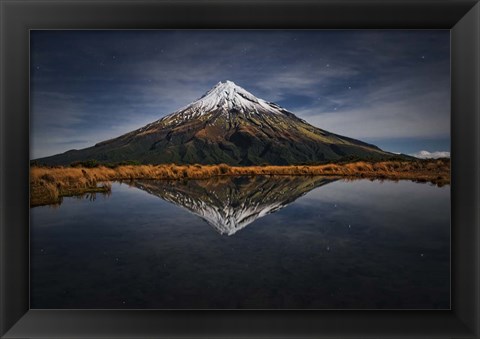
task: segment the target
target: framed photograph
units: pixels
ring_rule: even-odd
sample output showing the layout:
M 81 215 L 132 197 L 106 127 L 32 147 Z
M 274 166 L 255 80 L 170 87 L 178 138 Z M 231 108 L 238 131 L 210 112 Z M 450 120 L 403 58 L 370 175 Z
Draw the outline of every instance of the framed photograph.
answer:
M 479 233 L 480 6 L 477 1 L 372 2 L 226 2 L 100 1 L 29 2 L 1 1 L 1 100 L 1 204 L 1 336 L 7 338 L 30 337 L 387 337 L 391 336 L 475 338 L 479 336 Z

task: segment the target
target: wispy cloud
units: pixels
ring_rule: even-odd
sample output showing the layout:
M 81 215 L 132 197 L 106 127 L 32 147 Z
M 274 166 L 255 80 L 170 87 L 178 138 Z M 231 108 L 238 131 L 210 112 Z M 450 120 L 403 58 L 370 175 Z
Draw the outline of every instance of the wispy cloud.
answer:
M 448 95 L 443 90 L 431 89 L 416 91 L 414 85 L 414 79 L 411 84 L 406 83 L 399 87 L 395 84 L 383 86 L 379 92 L 375 91 L 364 94 L 363 98 L 357 97 L 355 104 L 346 100 L 340 103 L 338 110 L 331 110 L 325 111 L 317 110 L 313 107 L 307 108 L 298 113 L 303 116 L 313 124 L 328 130 L 358 138 L 402 138 L 409 137 L 413 138 L 424 137 L 444 137 L 449 135 L 449 126 L 450 100 Z M 347 107 L 343 109 L 342 104 Z
M 431 152 L 424 150 L 423 150 L 416 153 L 410 154 L 412 156 L 423 159 L 429 159 L 433 158 L 434 159 L 441 158 L 445 158 L 445 157 L 449 158 L 450 156 L 450 152 L 444 151 L 439 151 Z

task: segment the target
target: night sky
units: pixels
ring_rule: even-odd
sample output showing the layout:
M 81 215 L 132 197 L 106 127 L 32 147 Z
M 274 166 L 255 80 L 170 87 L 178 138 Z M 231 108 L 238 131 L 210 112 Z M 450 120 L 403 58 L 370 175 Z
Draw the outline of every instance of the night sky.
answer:
M 87 147 L 146 125 L 188 104 L 201 96 L 219 81 L 230 80 L 258 97 L 278 104 L 319 128 L 372 143 L 387 151 L 415 154 L 423 150 L 429 152 L 450 152 L 450 30 L 371 30 L 265 31 L 205 31 L 120 30 L 116 31 L 31 31 L 31 159 Z

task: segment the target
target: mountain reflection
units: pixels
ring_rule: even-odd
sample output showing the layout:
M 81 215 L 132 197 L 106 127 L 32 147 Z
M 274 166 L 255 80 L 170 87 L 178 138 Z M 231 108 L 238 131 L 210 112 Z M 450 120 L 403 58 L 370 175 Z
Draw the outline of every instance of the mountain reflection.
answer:
M 201 180 L 168 181 L 162 180 L 141 180 L 135 181 L 134 185 L 138 188 L 174 204 L 185 208 L 199 216 L 212 226 L 221 234 L 232 235 L 257 219 L 281 209 L 313 189 L 329 183 L 336 180 L 323 177 L 289 176 L 256 176 L 244 177 L 220 177 Z

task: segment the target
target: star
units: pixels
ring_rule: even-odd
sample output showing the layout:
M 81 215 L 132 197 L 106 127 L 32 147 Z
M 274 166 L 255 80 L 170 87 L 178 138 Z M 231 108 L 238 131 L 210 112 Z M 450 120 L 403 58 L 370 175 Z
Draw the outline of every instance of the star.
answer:
M 420 57 L 423 59 L 425 59 L 425 56 L 423 55 Z

